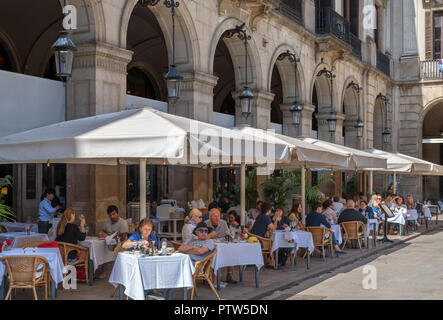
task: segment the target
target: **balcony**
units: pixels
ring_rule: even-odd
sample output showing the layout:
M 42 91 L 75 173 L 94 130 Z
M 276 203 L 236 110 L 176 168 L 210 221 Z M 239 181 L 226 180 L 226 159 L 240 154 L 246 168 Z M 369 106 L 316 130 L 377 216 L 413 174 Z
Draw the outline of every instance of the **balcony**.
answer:
M 362 60 L 362 42 L 358 37 L 351 33 L 350 34 L 350 42 L 352 49 L 352 55 L 353 55 L 360 60 Z
M 289 18 L 300 24 L 303 24 L 302 2 L 301 0 L 300 0 L 281 0 L 279 6 L 276 11 L 278 11 Z
M 386 55 L 381 52 L 377 50 L 377 60 L 376 65 L 377 69 L 384 73 L 388 76 L 390 77 L 390 60 Z
M 348 21 L 343 17 L 330 8 L 325 8 L 317 9 L 316 29 L 316 33 L 321 35 L 326 34 L 332 34 L 337 38 L 349 44 L 350 42 L 350 25 Z
M 421 79 L 428 80 L 439 79 L 443 79 L 443 60 L 437 59 L 435 60 L 429 60 L 421 61 L 420 64 L 420 73 Z

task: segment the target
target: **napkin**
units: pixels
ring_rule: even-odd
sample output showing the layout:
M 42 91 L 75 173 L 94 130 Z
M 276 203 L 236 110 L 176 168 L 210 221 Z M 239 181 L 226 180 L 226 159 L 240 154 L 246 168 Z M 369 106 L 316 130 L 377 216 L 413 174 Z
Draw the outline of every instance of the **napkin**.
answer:
M 110 235 L 105 238 L 106 245 L 117 245 L 117 240 L 115 238 L 117 237 L 118 233 L 118 231 L 114 232 L 114 233 Z

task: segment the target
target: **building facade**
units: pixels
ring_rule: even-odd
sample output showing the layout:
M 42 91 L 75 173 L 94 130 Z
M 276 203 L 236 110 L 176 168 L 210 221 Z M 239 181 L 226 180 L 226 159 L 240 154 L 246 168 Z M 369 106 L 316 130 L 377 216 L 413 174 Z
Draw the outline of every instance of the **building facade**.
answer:
M 266 129 L 272 128 L 286 135 L 313 137 L 360 149 L 375 148 L 396 151 L 442 163 L 442 149 L 439 144 L 422 144 L 422 139 L 438 137 L 443 128 L 442 73 L 439 69 L 441 54 L 441 14 L 443 7 L 440 1 L 408 0 L 181 0 L 176 12 L 175 35 L 175 63 L 184 77 L 180 98 L 177 102 L 167 104 L 167 90 L 164 77 L 172 60 L 173 35 L 171 11 L 158 0 L 69 0 L 68 4 L 76 7 L 77 27 L 70 35 L 77 46 L 73 74 L 64 87 L 54 76 L 55 72 L 52 44 L 57 37 L 63 20 L 61 0 L 48 0 L 30 3 L 24 0 L 16 0 L 0 3 L 0 70 L 0 83 L 8 82 L 18 73 L 17 86 L 31 80 L 39 90 L 33 95 L 26 89 L 5 92 L 9 99 L 0 99 L 0 103 L 14 111 L 2 115 L 2 128 L 28 114 L 36 113 L 33 121 L 0 132 L 3 135 L 59 121 L 54 113 L 67 120 L 123 110 L 130 105 L 155 106 L 174 114 L 224 126 L 245 125 Z M 40 194 L 46 186 L 59 186 L 59 194 L 69 206 L 86 215 L 94 228 L 106 219 L 106 207 L 111 203 L 125 209 L 127 203 L 137 198 L 137 167 L 85 165 L 16 165 L 1 166 L 0 174 L 13 173 L 17 186 L 13 203 L 20 216 L 35 215 Z M 182 206 L 194 199 L 212 200 L 214 180 L 230 181 L 229 171 L 190 168 L 158 167 L 150 166 L 148 172 L 148 195 L 151 199 L 164 197 L 177 199 Z M 400 193 L 436 199 L 441 197 L 442 183 L 440 178 L 400 176 L 398 188 Z M 242 117 L 239 97 L 245 85 L 252 89 L 254 96 L 251 117 Z M 244 44 L 237 36 L 227 37 L 226 31 L 244 23 L 249 36 L 246 69 Z M 324 185 L 323 190 L 330 195 L 338 194 L 349 175 L 335 173 L 335 185 Z M 296 102 L 303 106 L 301 127 L 292 125 L 290 107 Z M 335 135 L 329 134 L 327 118 L 332 108 L 338 119 Z M 48 105 L 44 100 L 50 92 L 56 92 L 52 110 L 36 109 L 36 105 Z M 374 186 L 376 190 L 387 189 L 389 176 L 376 176 Z M 367 174 L 357 174 L 359 190 L 364 191 L 368 188 Z M 364 124 L 363 137 L 358 139 L 355 124 L 360 117 Z M 289 50 L 299 58 L 296 68 L 283 54 Z M 382 132 L 387 127 L 392 133 L 389 143 L 384 143 Z M 335 75 L 332 83 L 326 76 L 317 74 L 325 68 Z M 357 83 L 362 89 L 359 95 L 349 84 Z M 390 102 L 385 104 L 381 97 L 386 97 Z M 31 103 L 22 103 L 27 96 Z

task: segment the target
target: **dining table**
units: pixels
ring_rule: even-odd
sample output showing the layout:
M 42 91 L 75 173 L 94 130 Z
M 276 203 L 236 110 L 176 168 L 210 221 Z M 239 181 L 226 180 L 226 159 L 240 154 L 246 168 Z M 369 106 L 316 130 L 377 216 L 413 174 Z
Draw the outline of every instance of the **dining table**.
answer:
M 60 253 L 59 248 L 15 248 L 13 249 L 4 251 L 0 253 L 0 258 L 10 256 L 25 255 L 35 255 L 43 257 L 48 261 L 49 271 L 51 278 L 52 283 L 51 288 L 51 299 L 55 300 L 57 293 L 57 287 L 59 283 L 63 282 L 64 266 L 62 258 Z M 0 300 L 4 300 L 6 288 L 8 287 L 8 277 L 5 276 L 6 272 L 4 264 L 0 262 Z
M 6 227 L 9 233 L 10 232 L 23 232 L 25 231 L 25 227 L 30 227 L 30 231 L 36 233 L 38 233 L 38 224 L 33 223 L 29 223 L 9 222 L 2 222 L 1 225 Z
M 244 266 L 252 265 L 255 266 L 255 272 L 256 288 L 259 288 L 259 271 L 264 264 L 263 256 L 261 246 L 259 242 L 255 243 L 249 243 L 244 240 L 224 241 L 226 240 L 216 239 L 215 244 L 217 250 L 212 263 L 212 267 L 217 276 L 217 290 L 220 290 L 221 280 L 221 268 L 228 267 L 239 266 L 239 281 L 243 282 L 243 272 Z
M 84 241 L 79 241 L 78 245 L 89 248 L 89 269 L 88 267 L 89 275 L 89 284 L 92 285 L 93 279 L 93 273 L 97 270 L 99 266 L 109 262 L 115 261 L 114 251 L 107 246 L 104 238 L 100 238 L 91 236 L 87 236 Z
M 187 298 L 187 290 L 193 287 L 193 283 L 192 276 L 195 270 L 194 266 L 188 254 L 174 253 L 162 256 L 158 255 L 151 256 L 140 253 L 136 251 L 127 251 L 118 253 L 109 281 L 113 286 L 120 286 L 119 291 L 120 301 L 125 295 L 135 300 L 145 300 L 145 294 L 147 290 L 183 288 L 183 295 L 185 301 Z
M 311 268 L 310 267 L 310 256 L 314 251 L 314 244 L 312 234 L 309 232 L 298 230 L 291 231 L 289 228 L 286 230 L 278 230 L 273 233 L 272 237 L 273 243 L 272 248 L 272 252 L 275 252 L 275 269 L 278 269 L 278 253 L 280 248 L 291 248 L 295 250 L 294 259 L 294 265 L 296 265 L 297 259 L 296 261 L 297 252 L 299 248 L 305 248 L 307 251 L 307 269 Z
M 12 248 L 19 248 L 22 243 L 32 241 L 49 241 L 48 236 L 47 234 L 44 234 L 32 232 L 31 231 L 29 235 L 24 232 L 8 232 L 4 233 L 0 233 L 0 243 L 2 243 L 7 240 L 10 240 L 12 243 Z

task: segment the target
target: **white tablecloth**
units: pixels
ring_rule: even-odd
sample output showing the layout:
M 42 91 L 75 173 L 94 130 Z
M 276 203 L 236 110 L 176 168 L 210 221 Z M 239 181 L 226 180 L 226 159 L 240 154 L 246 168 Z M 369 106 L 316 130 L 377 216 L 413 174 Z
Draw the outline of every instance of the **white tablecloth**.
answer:
M 8 251 L 4 251 L 0 253 L 0 257 L 10 256 L 17 255 L 36 255 L 44 257 L 48 261 L 50 274 L 52 278 L 57 284 L 63 281 L 63 274 L 64 266 L 63 261 L 58 248 L 27 248 L 24 250 L 20 248 L 16 248 Z M 0 263 L 4 268 L 0 268 L 0 285 L 3 278 L 4 273 L 5 269 L 3 263 Z
M 378 232 L 379 227 L 378 224 L 378 220 L 376 219 L 368 219 L 368 221 L 366 225 L 366 237 L 369 237 L 370 230 L 374 230 L 374 225 L 375 227 L 375 234 L 379 233 Z
M 116 286 L 120 284 L 125 287 L 125 294 L 129 297 L 136 300 L 145 300 L 144 290 L 178 288 L 193 288 L 192 276 L 195 270 L 194 266 L 188 255 L 179 253 L 175 253 L 169 256 L 148 256 L 144 257 L 127 252 L 121 252 L 118 255 L 110 277 L 109 282 Z
M 334 234 L 338 244 L 340 245 L 342 242 L 342 237 L 341 228 L 339 224 L 332 224 L 331 226 L 331 230 L 332 230 Z
M 407 214 L 411 216 L 407 216 L 407 220 L 410 221 L 417 221 L 418 219 L 418 215 L 417 210 L 413 209 L 411 209 L 407 211 Z
M 396 214 L 394 213 L 395 216 L 387 219 L 388 223 L 395 223 L 403 225 L 405 225 L 405 218 L 402 213 Z
M 31 232 L 31 234 L 27 235 L 23 232 L 9 232 L 7 233 L 0 233 L 0 242 L 3 242 L 2 243 L 6 240 L 10 240 L 12 243 L 12 248 L 19 248 L 19 247 L 23 242 L 34 241 L 49 241 L 48 237 L 46 234 L 42 234 Z
M 262 252 L 260 243 L 230 243 L 216 242 L 217 252 L 213 260 L 212 267 L 216 273 L 219 268 L 230 266 L 255 265 L 260 269 L 264 264 Z
M 24 231 L 25 226 L 30 226 L 31 228 L 31 230 L 29 231 L 33 232 L 38 233 L 38 226 L 37 224 L 27 223 L 14 223 L 4 222 L 0 224 L 4 226 L 8 229 L 8 232 L 24 232 Z
M 296 243 L 296 251 L 300 248 L 307 248 L 311 254 L 314 252 L 314 245 L 312 235 L 310 232 L 300 231 L 276 231 L 273 235 L 273 244 L 272 251 L 278 250 L 276 249 L 281 248 L 294 248 Z
M 115 260 L 114 252 L 106 247 L 105 240 L 101 240 L 96 237 L 86 237 L 86 240 L 78 242 L 79 245 L 89 248 L 90 258 L 93 262 L 94 266 L 94 272 L 101 265 L 105 263 L 110 262 Z

